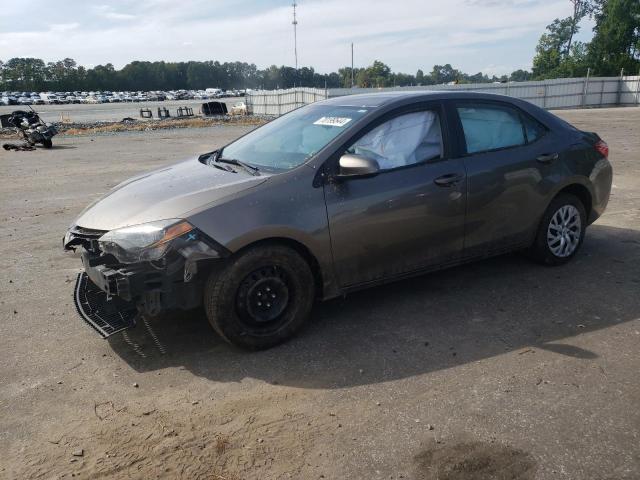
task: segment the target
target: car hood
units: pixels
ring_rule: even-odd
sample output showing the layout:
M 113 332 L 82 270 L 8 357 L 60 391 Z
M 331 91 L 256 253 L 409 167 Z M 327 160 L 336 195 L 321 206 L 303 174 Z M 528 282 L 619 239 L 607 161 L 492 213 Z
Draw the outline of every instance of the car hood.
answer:
M 104 196 L 86 208 L 74 222 L 74 225 L 89 229 L 108 230 L 159 220 L 184 217 L 187 213 L 223 199 L 229 196 L 258 185 L 266 181 L 268 175 L 251 176 L 239 168 L 233 167 L 238 173 L 228 172 L 202 163 L 195 158 L 169 167 L 134 177 L 116 186 Z

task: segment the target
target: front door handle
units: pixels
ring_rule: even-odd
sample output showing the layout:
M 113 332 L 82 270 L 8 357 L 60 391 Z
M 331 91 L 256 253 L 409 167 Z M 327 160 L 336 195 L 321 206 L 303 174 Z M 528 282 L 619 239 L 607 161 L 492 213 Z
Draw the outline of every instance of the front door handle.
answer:
M 551 153 L 549 154 L 542 154 L 537 157 L 536 160 L 541 163 L 550 163 L 558 159 L 559 155 L 558 153 Z
M 446 187 L 454 186 L 463 180 L 464 176 L 460 174 L 456 173 L 451 173 L 440 176 L 434 179 L 434 183 L 439 186 Z

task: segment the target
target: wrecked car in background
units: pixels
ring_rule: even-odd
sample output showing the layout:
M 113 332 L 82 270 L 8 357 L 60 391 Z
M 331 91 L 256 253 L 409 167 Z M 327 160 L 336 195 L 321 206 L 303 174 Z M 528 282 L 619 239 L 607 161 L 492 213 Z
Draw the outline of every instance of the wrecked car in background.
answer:
M 577 254 L 588 226 L 604 212 L 610 194 L 612 174 L 607 145 L 595 133 L 583 132 L 530 103 L 512 98 L 485 94 L 443 92 L 360 95 L 331 99 L 296 109 L 214 152 L 123 182 L 80 214 L 64 236 L 65 249 L 80 248 L 84 271 L 76 280 L 75 301 L 81 316 L 104 336 L 133 325 L 137 315 L 153 316 L 168 309 L 203 307 L 212 326 L 225 340 L 247 349 L 266 349 L 291 337 L 306 321 L 315 300 L 335 297 L 351 291 L 516 250 L 525 250 L 532 258 L 546 265 L 561 265 Z
M 22 135 L 27 145 L 31 147 L 40 144 L 47 148 L 51 148 L 53 144 L 52 139 L 58 132 L 54 126 L 41 120 L 38 114 L 31 109 L 30 111 L 19 110 L 15 111 L 10 114 L 0 115 L 0 126 L 3 128 L 12 128 Z

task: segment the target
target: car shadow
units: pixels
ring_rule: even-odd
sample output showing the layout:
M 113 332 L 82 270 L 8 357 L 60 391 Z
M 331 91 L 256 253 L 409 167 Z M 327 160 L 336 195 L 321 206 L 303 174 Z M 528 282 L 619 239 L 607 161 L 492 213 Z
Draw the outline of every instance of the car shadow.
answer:
M 598 351 L 587 351 L 561 340 L 640 318 L 640 231 L 595 225 L 589 229 L 581 254 L 567 265 L 555 268 L 539 266 L 518 255 L 508 255 L 375 288 L 316 305 L 310 324 L 294 339 L 268 351 L 247 353 L 225 343 L 215 335 L 201 311 L 170 314 L 152 321 L 140 322 L 133 330 L 108 338 L 113 350 L 136 371 L 143 372 L 179 366 L 208 379 L 221 382 L 240 381 L 245 377 L 257 378 L 269 383 L 308 388 L 339 388 L 382 382 L 414 376 L 479 360 L 516 350 L 525 353 L 538 348 L 585 361 L 599 357 Z
M 75 149 L 78 147 L 74 145 L 68 145 L 54 144 L 50 149 L 56 150 L 69 149 Z

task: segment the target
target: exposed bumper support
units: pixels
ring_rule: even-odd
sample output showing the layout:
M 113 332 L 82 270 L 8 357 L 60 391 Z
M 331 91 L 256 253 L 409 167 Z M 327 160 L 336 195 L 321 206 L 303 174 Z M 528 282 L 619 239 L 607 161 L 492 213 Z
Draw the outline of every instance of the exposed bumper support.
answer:
M 74 295 L 74 302 L 78 312 L 85 322 L 93 328 L 104 338 L 126 329 L 134 326 L 138 312 L 134 302 L 128 302 L 117 297 L 110 296 L 94 284 L 85 273 L 80 273 L 77 278 Z

